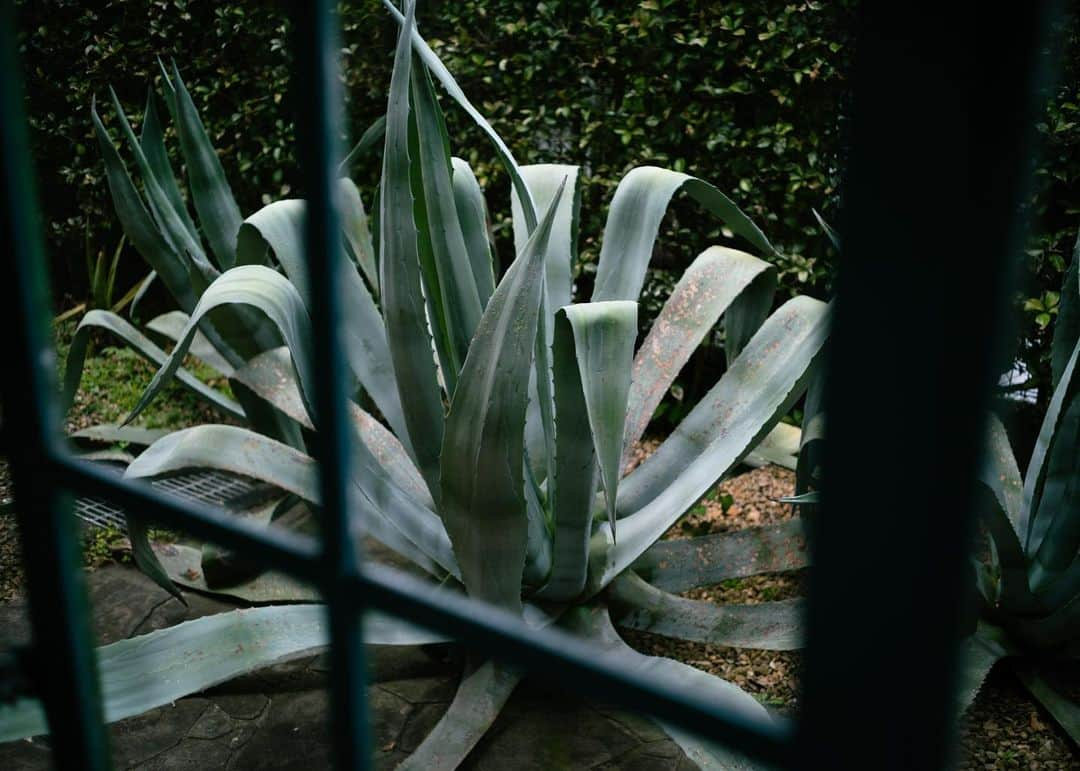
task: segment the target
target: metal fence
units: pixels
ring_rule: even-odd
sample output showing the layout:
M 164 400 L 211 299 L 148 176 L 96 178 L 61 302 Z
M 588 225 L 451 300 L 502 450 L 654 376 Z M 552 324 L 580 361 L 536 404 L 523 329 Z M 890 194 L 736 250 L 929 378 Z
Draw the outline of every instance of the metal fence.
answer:
M 111 766 L 71 515 L 72 495 L 96 496 L 152 514 L 152 519 L 249 556 L 318 587 L 327 601 L 331 633 L 333 741 L 337 768 L 371 767 L 360 612 L 371 607 L 450 635 L 475 650 L 558 681 L 586 696 L 640 710 L 738 749 L 757 761 L 789 768 L 939 768 L 950 762 L 954 721 L 951 705 L 957 652 L 969 599 L 964 571 L 979 434 L 1005 326 L 1006 291 L 1023 230 L 1016 206 L 1028 182 L 1034 109 L 1052 3 L 1031 3 L 1005 11 L 944 6 L 865 7 L 861 13 L 839 297 L 830 353 L 829 499 L 812 529 L 815 558 L 808 617 L 809 643 L 798 723 L 750 722 L 718 710 L 698 695 L 611 665 L 582 642 L 555 631 L 528 629 L 519 619 L 466 598 L 433 600 L 418 582 L 361 558 L 348 537 L 346 395 L 338 328 L 339 300 L 333 280 L 337 218 L 332 202 L 339 120 L 332 3 L 323 0 L 294 4 L 295 95 L 299 141 L 308 195 L 307 247 L 319 381 L 315 397 L 323 515 L 321 539 L 252 527 L 213 508 L 125 480 L 70 455 L 62 438 L 48 316 L 49 299 L 19 83 L 12 3 L 4 1 L 0 28 L 1 235 L 8 254 L 0 300 L 4 336 L 3 451 L 9 459 L 19 508 L 33 637 L 25 672 L 45 707 L 58 767 L 101 770 Z

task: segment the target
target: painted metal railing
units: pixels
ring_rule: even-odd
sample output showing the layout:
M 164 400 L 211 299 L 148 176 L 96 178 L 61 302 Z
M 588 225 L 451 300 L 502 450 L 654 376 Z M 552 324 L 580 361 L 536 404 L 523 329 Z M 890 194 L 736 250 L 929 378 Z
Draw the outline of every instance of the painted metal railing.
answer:
M 328 0 L 293 5 L 298 138 L 309 201 L 307 234 L 318 386 L 314 397 L 324 519 L 321 540 L 273 529 L 258 529 L 209 506 L 178 499 L 73 458 L 62 437 L 48 314 L 49 298 L 19 80 L 12 4 L 4 1 L 0 26 L 0 121 L 2 164 L 0 233 L 7 255 L 0 308 L 4 338 L 3 437 L 18 502 L 34 642 L 22 664 L 48 715 L 55 764 L 64 769 L 107 769 L 110 761 L 71 513 L 72 495 L 96 496 L 148 513 L 155 521 L 230 548 L 317 586 L 326 598 L 331 628 L 333 735 L 337 768 L 371 767 L 360 612 L 376 608 L 450 635 L 472 649 L 561 682 L 576 692 L 651 714 L 737 749 L 759 762 L 790 768 L 939 768 L 949 763 L 953 733 L 952 695 L 959 638 L 968 603 L 964 557 L 971 528 L 972 479 L 1005 310 L 1010 266 L 1023 230 L 1015 206 L 1028 181 L 1039 53 L 1053 8 L 1046 2 L 980 16 L 977 33 L 966 7 L 923 13 L 911 5 L 862 9 L 839 298 L 830 359 L 828 499 L 812 530 L 815 556 L 808 621 L 809 641 L 800 716 L 795 726 L 730 716 L 696 694 L 609 664 L 587 644 L 556 631 L 528 629 L 521 620 L 463 597 L 433 599 L 419 582 L 361 558 L 347 533 L 349 444 L 335 274 L 337 218 L 332 202 L 339 122 L 334 18 Z

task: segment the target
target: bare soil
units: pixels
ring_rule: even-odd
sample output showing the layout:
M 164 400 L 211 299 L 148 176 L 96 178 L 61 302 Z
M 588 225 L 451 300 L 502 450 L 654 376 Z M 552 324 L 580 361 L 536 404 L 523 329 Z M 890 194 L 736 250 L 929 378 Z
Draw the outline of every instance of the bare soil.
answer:
M 1005 664 L 1000 664 L 992 671 L 975 701 L 961 719 L 957 766 L 962 769 L 1080 769 L 1080 754 L 1048 714 L 1036 704 Z M 752 651 L 705 644 L 684 642 L 647 633 L 623 631 L 628 642 L 642 652 L 674 658 L 734 682 L 776 711 L 788 715 L 797 713 L 801 652 Z M 792 507 L 777 500 L 794 492 L 794 473 L 774 465 L 743 473 L 723 482 L 666 534 L 665 538 L 681 538 L 728 532 L 779 522 L 793 517 Z M 683 596 L 731 604 L 748 604 L 805 596 L 807 570 L 784 574 L 762 575 L 693 590 Z M 659 445 L 658 439 L 646 439 L 637 453 L 638 463 Z M 1064 672 L 1074 684 L 1080 681 L 1080 671 Z

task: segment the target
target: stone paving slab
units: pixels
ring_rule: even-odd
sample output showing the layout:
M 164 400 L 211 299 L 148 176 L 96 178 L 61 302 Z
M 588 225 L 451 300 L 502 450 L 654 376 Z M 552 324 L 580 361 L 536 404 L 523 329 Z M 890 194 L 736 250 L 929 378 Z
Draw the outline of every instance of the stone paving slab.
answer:
M 278 770 L 314 771 L 330 767 L 331 745 L 328 723 L 327 658 L 325 654 L 253 672 L 204 692 L 109 726 L 115 768 L 145 771 Z M 650 720 L 572 698 L 526 680 L 515 692 L 502 714 L 462 767 L 474 771 L 687 771 L 696 767 Z M 376 769 L 392 769 L 415 748 L 448 707 L 460 676 L 460 666 L 443 659 L 437 649 L 370 647 L 371 681 L 368 691 Z M 229 609 L 233 606 L 189 591 L 186 608 L 133 568 L 110 566 L 88 573 L 88 588 L 93 606 L 95 638 L 103 644 Z M 7 771 L 37 771 L 51 767 L 48 736 L 0 745 L 0 769 Z M 0 606 L 0 644 L 29 639 L 23 607 L 17 602 Z

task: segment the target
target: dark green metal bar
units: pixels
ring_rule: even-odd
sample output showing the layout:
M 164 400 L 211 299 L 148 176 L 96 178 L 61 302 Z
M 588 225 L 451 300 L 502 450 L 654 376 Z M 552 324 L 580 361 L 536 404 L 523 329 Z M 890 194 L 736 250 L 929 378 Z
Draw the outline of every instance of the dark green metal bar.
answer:
M 344 256 L 341 230 L 336 206 L 342 97 L 338 84 L 338 40 L 336 15 L 330 0 L 311 0 L 295 4 L 294 25 L 295 66 L 291 87 L 297 115 L 297 136 L 306 196 L 305 253 L 312 294 L 313 352 L 318 379 L 313 402 L 316 415 L 315 454 L 319 462 L 323 547 L 326 575 L 322 588 L 328 604 L 332 666 L 331 698 L 335 760 L 338 769 L 369 768 L 371 760 L 368 733 L 366 676 L 361 614 L 363 595 L 353 596 L 347 579 L 358 571 L 357 547 L 349 524 L 351 481 L 350 417 L 347 410 L 349 377 L 345 364 L 340 329 L 344 321 L 340 278 Z M 359 610 L 349 601 L 360 599 Z
M 724 707 L 687 689 L 674 688 L 661 679 L 632 672 L 608 661 L 592 644 L 553 627 L 533 628 L 520 618 L 494 606 L 469 599 L 464 595 L 434 588 L 432 584 L 392 568 L 368 561 L 361 566 L 349 596 L 357 607 L 369 606 L 453 637 L 472 650 L 507 663 L 549 681 L 557 682 L 578 695 L 640 711 L 738 750 L 753 759 L 779 768 L 793 765 L 793 733 L 787 721 L 749 719 L 728 712 Z
M 30 680 L 43 703 L 53 740 L 53 762 L 61 769 L 105 770 L 110 764 L 107 738 L 103 726 L 95 659 L 87 619 L 87 604 L 69 500 L 48 475 L 48 445 L 60 440 L 61 424 L 56 398 L 55 361 L 51 353 L 49 317 L 50 304 L 23 107 L 21 81 L 17 62 L 13 5 L 7 1 L 0 3 L 0 187 L 0 241 L 8 251 L 9 277 L 3 282 L 0 320 L 5 336 L 6 369 L 0 383 L 4 439 L 14 484 L 33 632 Z
M 937 769 L 950 766 L 956 745 L 954 696 L 960 639 L 973 630 L 974 587 L 969 564 L 976 467 L 982 450 L 990 390 L 1008 360 L 1003 351 L 1010 288 L 1023 241 L 1023 219 L 1017 211 L 1030 178 L 1039 50 L 1046 41 L 1049 2 L 1002 5 L 936 4 L 930 12 L 917 4 L 863 3 L 855 74 L 854 141 L 848 164 L 841 232 L 843 239 L 827 392 L 827 483 L 821 515 L 812 521 L 811 543 L 814 548 L 798 756 L 800 767 L 811 769 Z M 884 415 L 888 422 L 887 438 L 865 452 L 867 423 Z

